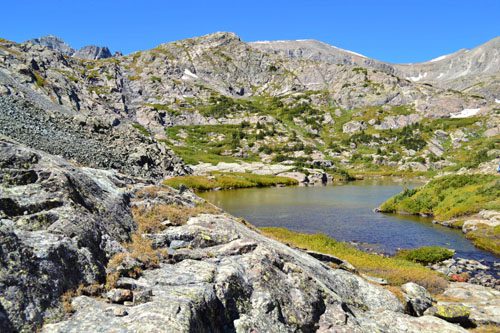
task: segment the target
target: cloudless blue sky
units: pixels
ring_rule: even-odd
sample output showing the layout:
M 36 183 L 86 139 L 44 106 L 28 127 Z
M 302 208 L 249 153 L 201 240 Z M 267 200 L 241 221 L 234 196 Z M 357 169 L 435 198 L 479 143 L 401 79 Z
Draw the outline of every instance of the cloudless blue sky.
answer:
M 289 39 L 316 39 L 384 61 L 395 62 L 412 62 L 423 61 L 464 48 L 472 48 L 500 35 L 500 0 L 330 0 L 285 0 L 213 1 L 107 0 L 11 0 L 2 2 L 2 18 L 0 22 L 0 37 L 20 42 L 32 38 L 50 34 L 59 36 L 76 49 L 89 44 L 106 45 L 113 51 L 119 50 L 125 53 L 151 48 L 162 43 L 219 31 L 233 31 L 245 41 Z

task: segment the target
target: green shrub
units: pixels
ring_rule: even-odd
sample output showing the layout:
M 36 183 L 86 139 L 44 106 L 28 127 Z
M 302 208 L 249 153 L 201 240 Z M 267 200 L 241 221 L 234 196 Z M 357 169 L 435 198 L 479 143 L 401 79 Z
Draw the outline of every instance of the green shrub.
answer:
M 415 262 L 425 265 L 432 264 L 448 259 L 452 258 L 455 252 L 452 250 L 437 246 L 425 246 L 420 248 L 412 249 L 404 249 L 397 252 L 396 257 Z
M 287 156 L 286 156 L 282 154 L 278 154 L 273 158 L 273 162 L 279 163 L 284 161 L 287 160 Z

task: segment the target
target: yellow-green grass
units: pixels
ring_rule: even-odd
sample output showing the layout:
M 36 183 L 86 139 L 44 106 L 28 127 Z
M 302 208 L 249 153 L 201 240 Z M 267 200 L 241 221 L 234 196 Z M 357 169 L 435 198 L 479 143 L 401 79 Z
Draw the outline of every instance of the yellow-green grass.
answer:
M 386 167 L 378 167 L 377 165 L 378 169 L 372 170 L 365 169 L 349 171 L 357 178 L 382 177 L 395 177 L 414 178 L 421 177 L 430 178 L 435 175 L 435 171 L 420 171 L 400 170 L 396 170 L 392 168 Z
M 480 248 L 491 252 L 500 257 L 500 225 L 493 228 L 487 226 L 483 224 L 479 224 L 475 230 L 466 233 L 466 238 L 472 241 L 474 245 Z
M 351 263 L 362 273 L 386 279 L 390 285 L 397 286 L 411 281 L 423 286 L 433 293 L 439 293 L 446 287 L 447 282 L 443 275 L 419 264 L 399 258 L 384 257 L 379 255 L 367 253 L 363 252 L 348 244 L 340 242 L 323 234 L 310 234 L 294 232 L 284 228 L 270 227 L 266 227 L 260 229 L 264 235 L 293 246 L 336 256 Z
M 500 210 L 500 177 L 493 175 L 486 175 L 475 174 L 471 175 L 449 175 L 433 179 L 433 180 L 421 188 L 410 190 L 406 190 L 399 194 L 389 199 L 381 205 L 380 210 L 384 212 L 398 213 L 421 214 L 432 215 L 437 221 L 443 221 L 474 214 L 483 209 L 487 209 Z
M 289 186 L 298 184 L 297 180 L 291 178 L 272 175 L 260 175 L 249 173 L 223 173 L 215 172 L 208 176 L 183 176 L 175 177 L 165 180 L 164 184 L 175 188 L 179 188 L 182 185 L 198 191 L 203 191 L 212 190 L 217 188 L 224 189 L 259 187 L 266 187 L 280 185 Z

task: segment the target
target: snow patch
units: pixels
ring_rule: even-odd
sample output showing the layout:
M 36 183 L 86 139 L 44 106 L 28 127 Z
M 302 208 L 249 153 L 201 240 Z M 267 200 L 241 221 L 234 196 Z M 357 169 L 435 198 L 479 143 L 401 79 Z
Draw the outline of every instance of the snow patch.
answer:
M 500 104 L 500 100 L 499 99 L 495 99 L 495 103 L 496 103 Z
M 343 50 L 345 51 L 354 55 L 355 55 L 359 56 L 363 58 L 367 58 L 367 57 L 359 53 L 347 50 Z
M 419 74 L 418 76 L 408 77 L 405 78 L 415 82 L 419 81 L 427 76 L 428 73 L 426 71 L 424 74 L 420 73 Z
M 337 47 L 332 45 L 326 44 L 327 45 L 335 49 L 345 52 L 358 56 L 362 57 L 363 58 L 367 58 L 367 57 L 359 53 L 351 51 Z
M 430 62 L 434 62 L 439 61 L 444 59 L 449 55 L 444 55 L 440 56 L 430 60 Z
M 459 112 L 450 114 L 450 118 L 466 118 L 471 117 L 477 114 L 480 110 L 480 108 L 475 108 L 477 109 L 465 109 Z
M 182 78 L 182 79 L 193 78 L 198 79 L 199 77 L 195 74 L 190 71 L 191 70 L 186 69 L 184 70 L 184 74 Z
M 444 74 L 445 73 L 440 73 L 437 78 L 438 79 L 440 79 Z

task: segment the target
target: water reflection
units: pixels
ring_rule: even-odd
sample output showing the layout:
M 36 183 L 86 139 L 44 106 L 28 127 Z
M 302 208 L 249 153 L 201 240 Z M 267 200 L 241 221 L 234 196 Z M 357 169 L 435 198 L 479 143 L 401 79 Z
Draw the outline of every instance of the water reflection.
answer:
M 343 241 L 355 241 L 379 245 L 385 252 L 392 253 L 399 248 L 408 248 L 429 245 L 436 245 L 454 248 L 461 257 L 494 261 L 494 256 L 473 246 L 469 241 L 465 239 L 460 231 L 433 224 L 429 218 L 376 213 L 372 210 L 390 197 L 403 189 L 403 184 L 390 181 L 378 181 L 370 180 L 329 186 L 251 189 L 220 191 L 202 193 L 203 197 L 236 216 L 243 217 L 257 226 L 279 226 L 302 232 L 321 232 Z M 409 184 L 411 188 L 416 184 Z

